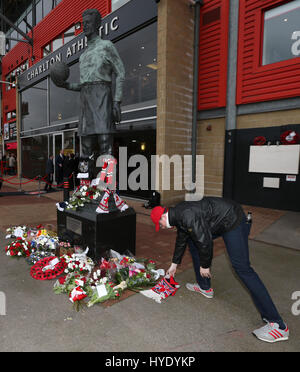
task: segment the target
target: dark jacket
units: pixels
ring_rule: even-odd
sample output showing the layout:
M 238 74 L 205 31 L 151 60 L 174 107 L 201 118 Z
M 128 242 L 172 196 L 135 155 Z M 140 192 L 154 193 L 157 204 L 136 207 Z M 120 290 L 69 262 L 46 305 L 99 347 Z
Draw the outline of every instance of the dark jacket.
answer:
M 49 158 L 48 158 L 46 166 L 46 173 L 47 175 L 52 174 L 54 173 L 54 169 L 53 160 L 52 160 Z
M 213 238 L 220 236 L 236 227 L 242 222 L 245 215 L 241 206 L 236 202 L 222 198 L 212 197 L 204 197 L 202 200 L 194 202 L 184 202 L 180 203 L 175 207 L 169 209 L 169 222 L 171 226 L 177 226 L 177 235 L 174 253 L 172 263 L 180 264 L 185 250 L 188 239 L 192 239 L 199 251 L 201 267 L 206 268 L 210 268 L 213 256 Z
M 75 160 L 71 158 L 72 159 L 66 158 L 65 159 L 63 165 L 63 169 L 64 177 L 70 177 L 73 172 L 74 172 L 75 168 Z

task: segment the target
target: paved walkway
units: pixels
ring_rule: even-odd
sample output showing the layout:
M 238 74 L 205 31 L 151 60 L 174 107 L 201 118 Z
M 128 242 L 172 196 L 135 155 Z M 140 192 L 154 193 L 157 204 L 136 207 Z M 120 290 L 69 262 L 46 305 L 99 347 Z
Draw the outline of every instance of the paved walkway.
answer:
M 292 298 L 292 294 L 300 290 L 300 274 L 299 270 L 300 252 L 256 241 L 256 237 L 286 214 L 286 212 L 259 208 L 245 207 L 245 211 L 251 210 L 253 214 L 253 225 L 250 242 L 251 262 L 267 286 L 280 312 L 291 330 L 290 341 L 270 345 L 259 341 L 250 334 L 252 330 L 262 325 L 257 312 L 248 294 L 231 270 L 222 240 L 217 241 L 214 248 L 213 283 L 216 295 L 212 301 L 185 289 L 185 283 L 195 281 L 190 254 L 186 254 L 176 278 L 182 286 L 177 294 L 160 305 L 138 294 L 130 296 L 108 307 L 100 305 L 79 313 L 73 312 L 71 304 L 65 295 L 55 295 L 52 290 L 53 281 L 46 282 L 34 281 L 29 274 L 29 267 L 24 260 L 14 260 L 4 255 L 5 242 L 3 233 L 6 227 L 22 224 L 33 226 L 40 224 L 56 230 L 56 212 L 55 201 L 62 201 L 62 191 L 39 196 L 10 196 L 0 197 L 0 292 L 5 292 L 7 304 L 6 316 L 0 316 L 0 351 L 140 351 L 151 352 L 166 351 L 171 352 L 198 351 L 300 351 L 300 315 L 293 314 L 292 307 L 300 309 Z M 159 267 L 167 269 L 171 261 L 176 234 L 172 231 L 167 230 L 156 233 L 149 217 L 150 211 L 142 207 L 143 203 L 126 199 L 129 204 L 134 207 L 137 213 L 137 240 L 136 253 L 138 257 L 147 257 L 156 260 Z M 5 186 L 2 191 L 17 190 L 11 186 Z

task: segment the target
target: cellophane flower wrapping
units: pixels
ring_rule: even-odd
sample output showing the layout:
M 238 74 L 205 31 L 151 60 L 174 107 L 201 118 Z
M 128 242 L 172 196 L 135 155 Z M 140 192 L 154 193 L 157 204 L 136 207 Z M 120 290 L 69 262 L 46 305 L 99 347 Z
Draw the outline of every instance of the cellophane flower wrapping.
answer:
M 99 199 L 101 195 L 99 189 L 98 190 L 96 186 L 89 187 L 85 185 L 79 188 L 79 189 L 75 191 L 69 199 L 67 206 L 67 209 L 76 210 L 81 207 L 84 207 L 85 204 L 89 203 L 94 200 L 98 200 Z
M 126 282 L 126 288 L 138 291 L 148 287 L 152 286 L 156 283 L 158 278 L 156 270 L 155 271 L 156 265 L 153 260 L 148 260 L 144 259 L 138 260 L 130 254 L 130 256 L 120 255 L 117 252 L 111 251 L 112 256 L 117 256 L 118 260 L 117 266 L 118 270 L 115 276 L 116 283 Z
M 48 257 L 55 256 L 58 245 L 58 236 L 54 232 L 44 229 L 39 229 L 35 234 L 31 233 L 30 235 L 30 239 L 32 250 L 30 255 L 26 261 L 31 265 L 33 265 L 40 260 Z
M 14 226 L 7 229 L 6 231 L 8 234 L 6 235 L 6 239 L 17 238 L 25 238 L 27 237 L 28 227 L 24 225 L 20 225 L 22 226 Z
M 93 269 L 94 263 L 92 259 L 83 254 L 71 254 L 73 255 L 67 254 L 69 255 L 65 255 L 61 256 L 61 260 L 63 260 L 66 264 L 65 274 L 68 274 L 74 272 L 78 272 L 83 275 L 83 274 L 87 274 L 91 273 L 92 269 Z
M 98 284 L 94 287 L 93 292 L 93 294 L 87 304 L 88 308 L 98 303 L 102 303 L 108 300 L 115 299 L 119 299 L 123 290 L 120 286 L 116 286 L 113 282 L 109 281 L 107 277 L 106 277 L 99 279 Z

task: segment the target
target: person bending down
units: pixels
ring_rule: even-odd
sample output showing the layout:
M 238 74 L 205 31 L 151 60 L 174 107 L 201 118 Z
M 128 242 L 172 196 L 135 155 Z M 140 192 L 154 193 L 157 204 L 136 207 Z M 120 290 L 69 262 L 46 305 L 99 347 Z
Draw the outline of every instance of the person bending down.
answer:
M 193 284 L 187 283 L 186 288 L 201 294 L 207 298 L 213 298 L 214 292 L 211 286 L 211 273 L 210 269 L 213 257 L 213 239 L 222 236 L 232 265 L 237 274 L 249 291 L 255 304 L 263 320 L 268 324 L 252 332 L 258 339 L 271 343 L 289 339 L 289 330 L 279 314 L 265 286 L 250 264 L 249 256 L 248 237 L 251 225 L 247 221 L 245 214 L 241 206 L 236 202 L 222 198 L 214 197 L 205 197 L 201 200 L 193 202 L 189 201 L 180 203 L 168 209 L 161 206 L 155 207 L 151 213 L 151 218 L 158 232 L 160 227 L 164 229 L 177 227 L 177 234 L 172 263 L 167 272 L 171 276 L 175 275 L 178 263 L 180 264 L 187 245 L 189 246 L 193 262 L 197 283 Z

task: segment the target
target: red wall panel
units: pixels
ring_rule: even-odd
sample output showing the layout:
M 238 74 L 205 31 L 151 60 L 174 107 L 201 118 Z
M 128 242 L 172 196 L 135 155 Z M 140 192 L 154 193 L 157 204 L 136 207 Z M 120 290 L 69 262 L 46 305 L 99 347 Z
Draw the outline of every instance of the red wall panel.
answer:
M 255 103 L 256 102 L 280 99 L 298 96 L 300 95 L 300 87 L 299 83 L 300 73 L 300 58 L 296 58 L 289 60 L 262 66 L 261 63 L 261 51 L 263 32 L 263 19 L 264 11 L 272 7 L 281 5 L 287 2 L 286 0 L 242 0 L 240 4 L 239 44 L 238 55 L 237 95 L 237 104 Z
M 81 20 L 81 16 L 83 11 L 88 8 L 97 8 L 103 17 L 111 12 L 111 0 L 62 0 L 60 4 L 47 15 L 34 29 L 34 42 L 33 55 L 32 53 L 32 49 L 29 45 L 22 42 L 18 43 L 2 60 L 2 81 L 13 70 L 22 64 L 28 59 L 30 60 L 30 66 L 36 63 L 42 59 L 42 48 L 74 24 Z M 5 113 L 16 109 L 16 97 L 14 88 L 8 92 L 5 91 L 4 83 L 3 86 L 3 113 L 5 118 Z M 31 59 L 32 55 L 36 58 L 32 64 Z
M 201 110 L 222 107 L 226 106 L 227 71 L 228 41 L 229 0 L 206 0 L 201 10 L 200 31 L 199 54 L 199 100 L 198 108 Z

